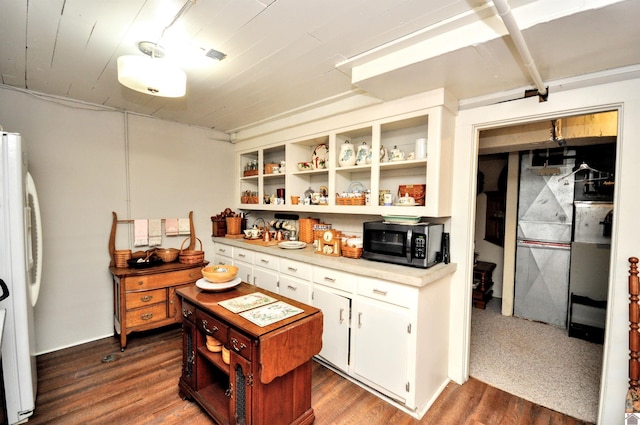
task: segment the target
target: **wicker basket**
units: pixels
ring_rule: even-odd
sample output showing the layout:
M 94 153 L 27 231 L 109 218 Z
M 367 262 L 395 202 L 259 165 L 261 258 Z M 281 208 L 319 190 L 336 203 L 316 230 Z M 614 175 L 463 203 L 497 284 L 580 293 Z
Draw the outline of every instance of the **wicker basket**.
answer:
M 303 242 L 308 243 L 313 243 L 314 239 L 313 226 L 319 223 L 319 219 L 309 218 L 301 218 L 298 220 L 299 228 L 299 232 L 298 239 Z
M 179 262 L 183 264 L 196 264 L 204 262 L 204 251 L 202 251 L 202 243 L 200 239 L 196 238 L 200 245 L 201 250 L 184 250 L 183 248 L 186 241 L 191 240 L 188 238 L 182 242 L 179 254 Z
M 128 260 L 132 258 L 132 254 L 131 250 L 126 249 L 128 250 L 115 250 L 114 253 L 114 258 L 115 266 L 120 268 L 121 267 L 128 267 L 128 265 L 127 260 Z
M 426 184 L 412 184 L 410 185 L 399 185 L 398 193 L 398 197 L 403 197 L 406 195 L 415 199 L 416 205 L 423 206 L 425 205 Z
M 258 196 L 241 196 L 241 203 L 244 204 L 258 204 Z
M 357 196 L 341 196 L 337 194 L 336 197 L 336 204 L 339 205 L 365 205 L 365 194 L 360 194 Z
M 226 228 L 227 234 L 232 235 L 238 235 L 242 234 L 242 217 L 226 217 Z
M 350 247 L 346 244 L 343 243 L 341 246 L 341 255 L 345 257 L 357 259 L 361 257 L 362 256 L 363 248 L 360 248 Z

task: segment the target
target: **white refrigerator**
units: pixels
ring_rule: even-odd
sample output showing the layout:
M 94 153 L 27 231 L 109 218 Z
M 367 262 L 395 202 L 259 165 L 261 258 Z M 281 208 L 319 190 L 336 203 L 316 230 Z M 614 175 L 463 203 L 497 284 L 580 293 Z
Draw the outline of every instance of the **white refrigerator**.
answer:
M 19 134 L 1 132 L 0 158 L 0 277 L 8 288 L 9 296 L 0 302 L 0 310 L 5 309 L 6 313 L 2 349 L 2 359 L 6 398 L 8 423 L 13 424 L 25 421 L 32 415 L 35 408 L 37 377 L 35 350 L 34 319 L 34 308 L 36 304 L 40 287 L 42 256 L 41 225 L 38 201 L 32 178 L 28 172 L 26 150 Z

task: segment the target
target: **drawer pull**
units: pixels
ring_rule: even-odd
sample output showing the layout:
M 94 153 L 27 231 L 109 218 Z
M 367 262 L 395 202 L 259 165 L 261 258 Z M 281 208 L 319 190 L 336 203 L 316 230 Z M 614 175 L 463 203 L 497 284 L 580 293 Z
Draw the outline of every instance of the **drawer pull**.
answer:
M 184 309 L 183 307 L 182 312 L 183 317 L 188 318 L 189 316 L 193 314 L 193 312 L 192 311 L 185 308 Z
M 138 283 L 138 285 L 143 285 L 144 284 L 144 280 L 139 280 Z
M 141 317 L 142 320 L 149 320 L 153 318 L 153 313 L 144 313 L 146 314 L 142 314 Z
M 385 291 L 377 289 L 374 288 L 373 291 L 374 294 L 385 296 L 387 295 L 387 291 Z
M 362 313 L 359 313 L 358 316 L 358 328 L 361 328 L 362 326 Z
M 225 253 L 226 251 L 226 249 L 220 248 L 217 250 L 222 253 Z
M 246 255 L 242 253 L 239 253 L 238 256 L 242 258 L 246 257 Z
M 153 296 L 151 295 L 147 295 L 143 296 L 139 299 L 143 302 L 148 302 L 152 300 Z
M 193 272 L 190 272 L 189 275 L 190 278 L 193 278 L 195 276 Z
M 335 283 L 336 279 L 334 278 L 329 277 L 325 276 L 324 279 L 326 281 L 333 283 Z
M 287 285 L 287 287 L 291 290 L 296 291 L 297 289 L 297 287 L 291 285 Z
M 234 384 L 230 383 L 230 387 L 225 391 L 225 396 L 229 398 L 232 398 L 233 390 L 233 385 Z
M 289 271 L 293 272 L 297 272 L 298 269 L 294 267 L 289 266 L 288 269 Z
M 269 260 L 263 259 L 260 260 L 262 263 L 269 264 Z
M 231 340 L 233 349 L 238 352 L 248 347 L 244 344 L 245 343 L 240 342 L 234 337 L 232 337 Z
M 344 309 L 341 308 L 339 314 L 339 322 L 341 325 L 344 321 L 343 313 L 344 315 Z
M 219 329 L 214 324 L 213 329 L 208 329 L 208 324 L 207 320 L 202 319 L 202 326 L 204 330 L 208 333 L 212 334 L 219 331 Z

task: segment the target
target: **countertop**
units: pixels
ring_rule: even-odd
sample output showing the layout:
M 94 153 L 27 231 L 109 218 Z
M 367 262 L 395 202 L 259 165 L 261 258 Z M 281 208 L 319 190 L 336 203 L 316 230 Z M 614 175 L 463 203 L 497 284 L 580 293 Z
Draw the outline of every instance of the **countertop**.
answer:
M 343 271 L 350 273 L 394 282 L 416 287 L 422 287 L 440 279 L 455 272 L 457 268 L 456 263 L 445 264 L 441 263 L 426 269 L 391 264 L 362 259 L 355 259 L 344 257 L 336 257 L 315 253 L 313 246 L 309 244 L 304 249 L 282 249 L 277 246 L 263 246 L 247 243 L 241 238 L 212 237 L 213 242 L 247 249 L 293 260 Z

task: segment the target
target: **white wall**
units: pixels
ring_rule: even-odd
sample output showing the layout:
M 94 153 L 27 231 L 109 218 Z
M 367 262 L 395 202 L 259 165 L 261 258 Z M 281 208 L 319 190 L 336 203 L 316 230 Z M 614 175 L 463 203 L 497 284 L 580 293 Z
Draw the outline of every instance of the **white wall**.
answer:
M 113 335 L 113 306 L 112 283 L 109 271 L 108 241 L 113 210 L 122 218 L 151 218 L 185 217 L 193 210 L 196 234 L 202 240 L 207 259 L 213 260 L 210 217 L 237 201 L 227 189 L 231 170 L 228 159 L 233 157 L 232 144 L 215 140 L 222 136 L 218 132 L 104 109 L 98 106 L 76 103 L 0 86 L 0 123 L 6 131 L 21 133 L 26 143 L 30 167 L 40 198 L 43 227 L 43 281 L 39 300 L 35 310 L 37 352 L 42 353 Z M 118 228 L 118 248 L 128 248 L 127 230 L 121 224 Z M 180 246 L 181 238 L 166 238 L 162 246 Z
M 640 255 L 640 229 L 635 222 L 640 203 L 640 167 L 636 166 L 640 154 L 640 120 L 640 79 L 579 89 L 562 91 L 552 89 L 548 102 L 539 102 L 537 97 L 461 111 L 458 116 L 455 143 L 452 228 L 451 243 L 452 259 L 458 263 L 458 270 L 452 280 L 452 300 L 451 321 L 450 377 L 458 382 L 464 382 L 468 377 L 471 301 L 469 295 L 472 275 L 475 201 L 478 133 L 481 129 L 530 121 L 620 108 L 620 126 L 616 168 L 617 172 L 615 197 L 616 207 L 613 233 L 608 316 L 604 349 L 602 391 L 598 423 L 606 424 L 623 423 L 625 397 L 628 383 L 628 257 Z

